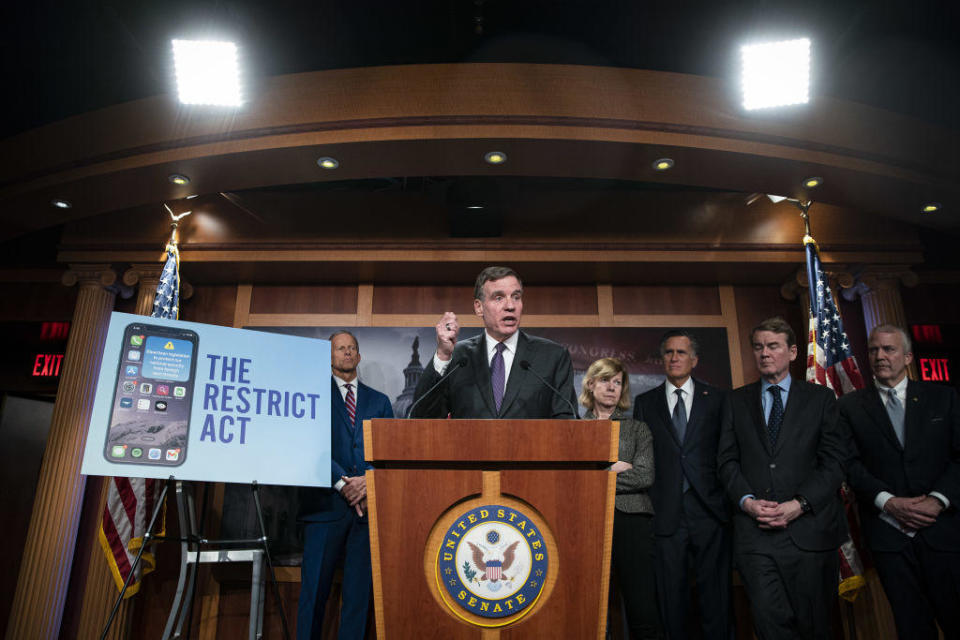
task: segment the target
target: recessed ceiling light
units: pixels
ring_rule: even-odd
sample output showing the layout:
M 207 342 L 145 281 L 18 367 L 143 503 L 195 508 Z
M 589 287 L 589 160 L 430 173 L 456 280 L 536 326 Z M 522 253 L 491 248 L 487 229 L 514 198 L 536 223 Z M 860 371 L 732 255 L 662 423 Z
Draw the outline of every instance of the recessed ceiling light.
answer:
M 241 102 L 237 46 L 231 42 L 184 40 L 175 39 L 172 42 L 178 91 L 180 102 L 184 104 L 197 104 L 219 106 L 241 106 Z
M 193 195 L 189 195 L 184 199 L 193 199 L 199 196 L 197 195 L 199 194 L 191 194 Z
M 484 208 L 483 205 L 469 205 L 468 204 L 467 209 L 479 210 Z
M 487 163 L 492 164 L 504 164 L 507 160 L 507 156 L 504 152 L 498 151 L 492 151 L 485 154 L 484 158 Z
M 803 187 L 810 189 L 815 188 L 819 186 L 823 183 L 823 178 L 819 177 L 808 177 L 803 182 Z
M 939 211 L 942 207 L 941 203 L 935 202 L 925 204 L 922 208 L 922 212 L 927 213 L 931 213 Z
M 172 174 L 168 176 L 168 180 L 173 184 L 181 186 L 186 185 L 190 183 L 190 179 L 188 176 L 181 174 Z
M 335 169 L 339 167 L 339 161 L 334 158 L 330 157 L 322 157 L 317 160 L 318 167 L 319 166 L 322 168 L 330 170 Z
M 810 40 L 805 38 L 795 40 L 745 45 L 741 47 L 743 103 L 745 109 L 750 110 L 807 103 L 809 99 L 810 65 Z
M 68 200 L 57 198 L 51 199 L 51 205 L 58 208 L 64 209 L 68 209 L 72 207 L 72 203 Z
M 661 158 L 653 162 L 653 168 L 658 171 L 663 171 L 668 170 L 674 167 L 675 163 L 673 159 L 669 158 Z

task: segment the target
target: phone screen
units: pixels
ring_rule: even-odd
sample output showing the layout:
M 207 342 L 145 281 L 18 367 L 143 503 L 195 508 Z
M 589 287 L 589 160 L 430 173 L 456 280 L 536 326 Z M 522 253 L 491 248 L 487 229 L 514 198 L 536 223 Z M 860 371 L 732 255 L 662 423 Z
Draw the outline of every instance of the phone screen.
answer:
M 177 466 L 185 461 L 195 376 L 198 341 L 196 332 L 186 329 L 137 323 L 132 323 L 125 328 L 119 359 L 114 397 L 104 454 L 109 462 Z

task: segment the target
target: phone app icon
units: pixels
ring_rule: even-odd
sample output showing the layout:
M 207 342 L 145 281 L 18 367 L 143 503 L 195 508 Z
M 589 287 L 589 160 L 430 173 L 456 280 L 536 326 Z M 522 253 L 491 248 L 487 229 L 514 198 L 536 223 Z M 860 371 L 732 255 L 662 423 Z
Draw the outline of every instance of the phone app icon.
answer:
M 131 398 L 121 398 L 119 405 L 122 408 L 132 408 L 133 404 L 133 399 Z
M 186 394 L 186 390 L 184 386 L 175 386 L 173 392 L 174 397 L 179 398 L 183 398 Z
M 151 460 L 159 460 L 161 457 L 161 450 L 158 448 L 150 448 L 148 451 L 148 458 Z
M 133 393 L 136 389 L 137 386 L 136 381 L 124 381 L 122 384 L 122 389 L 124 393 Z
M 127 360 L 132 361 L 140 361 L 141 356 L 141 352 L 138 350 L 129 350 L 127 356 Z
M 133 346 L 142 346 L 144 338 L 144 335 L 132 335 L 129 343 Z
M 121 458 L 125 457 L 126 451 L 126 445 L 113 445 L 111 452 L 112 457 Z
M 157 385 L 156 394 L 166 396 L 170 393 L 169 385 Z
M 131 456 L 134 458 L 139 458 L 143 455 L 143 451 L 140 447 L 136 447 L 131 450 Z
M 149 394 L 153 392 L 153 387 L 152 383 L 141 383 L 140 388 L 140 393 Z
M 167 402 L 162 400 L 155 402 L 155 409 L 162 412 L 167 410 Z
M 138 374 L 139 368 L 135 365 L 128 365 L 125 370 L 125 377 L 136 377 Z
M 180 451 L 182 451 L 179 448 L 175 449 L 166 449 L 166 461 L 176 461 L 179 459 Z
M 137 405 L 137 409 L 142 411 L 146 411 L 150 409 L 150 400 L 141 398 L 142 399 L 138 399 Z

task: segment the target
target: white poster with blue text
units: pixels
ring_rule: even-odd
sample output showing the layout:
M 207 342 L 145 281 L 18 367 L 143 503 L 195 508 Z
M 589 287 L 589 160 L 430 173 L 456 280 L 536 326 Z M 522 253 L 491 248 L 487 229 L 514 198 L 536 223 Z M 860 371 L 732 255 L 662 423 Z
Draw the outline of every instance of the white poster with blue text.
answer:
M 331 480 L 330 341 L 120 313 L 113 313 L 106 339 L 82 467 L 83 474 L 206 481 L 328 487 Z

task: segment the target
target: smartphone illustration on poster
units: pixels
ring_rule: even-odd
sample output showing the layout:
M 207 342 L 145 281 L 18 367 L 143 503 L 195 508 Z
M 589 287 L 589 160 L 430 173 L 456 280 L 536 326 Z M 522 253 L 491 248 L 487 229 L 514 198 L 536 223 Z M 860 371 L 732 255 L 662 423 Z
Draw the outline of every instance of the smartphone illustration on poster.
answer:
M 194 388 L 198 342 L 198 333 L 187 329 L 143 323 L 132 323 L 125 327 L 118 364 L 114 394 L 104 452 L 107 461 L 120 464 L 144 464 L 168 466 L 180 466 L 186 458 L 191 408 Z

